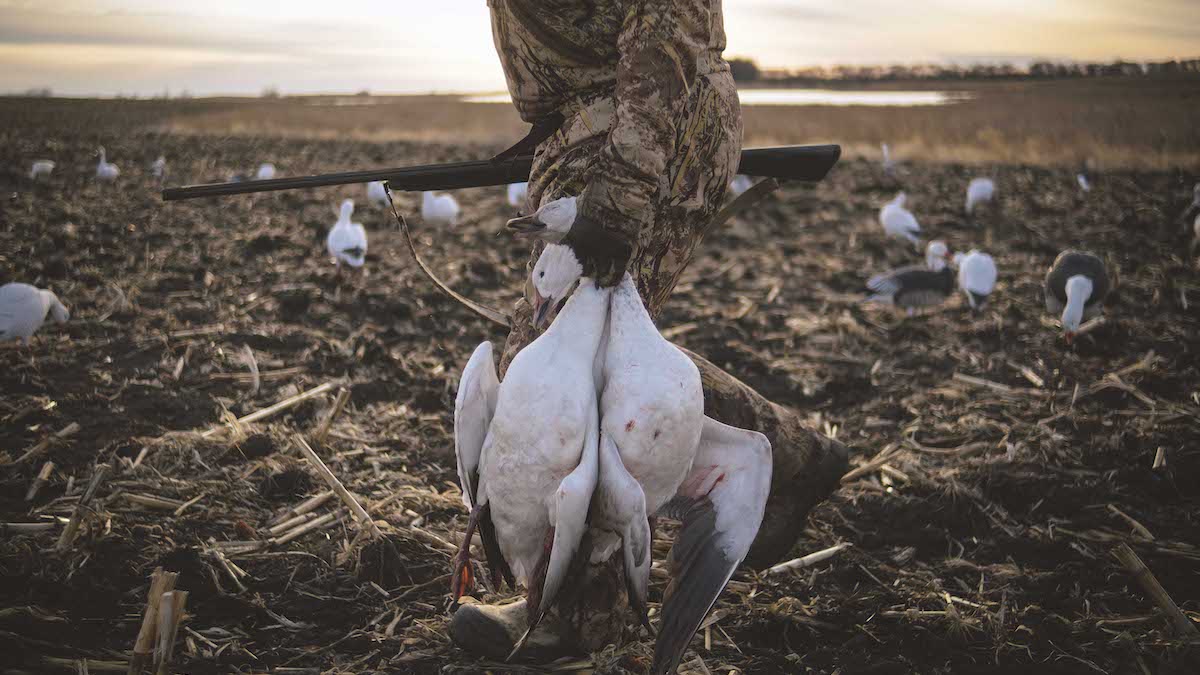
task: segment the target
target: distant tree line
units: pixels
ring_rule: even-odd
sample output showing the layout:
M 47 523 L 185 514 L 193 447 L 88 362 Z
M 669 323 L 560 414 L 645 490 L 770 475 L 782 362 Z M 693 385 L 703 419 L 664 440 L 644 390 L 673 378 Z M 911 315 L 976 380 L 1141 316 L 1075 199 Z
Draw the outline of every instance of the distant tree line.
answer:
M 1052 62 L 1046 61 L 1033 62 L 1027 67 L 1019 67 L 1012 64 L 981 64 L 969 65 L 937 64 L 840 66 L 763 70 L 751 59 L 734 58 L 729 60 L 732 74 L 736 82 L 792 85 L 825 82 L 864 81 L 1017 79 L 1167 76 L 1177 75 L 1200 76 L 1200 58 L 1195 59 L 1145 63 L 1122 61 L 1107 63 Z

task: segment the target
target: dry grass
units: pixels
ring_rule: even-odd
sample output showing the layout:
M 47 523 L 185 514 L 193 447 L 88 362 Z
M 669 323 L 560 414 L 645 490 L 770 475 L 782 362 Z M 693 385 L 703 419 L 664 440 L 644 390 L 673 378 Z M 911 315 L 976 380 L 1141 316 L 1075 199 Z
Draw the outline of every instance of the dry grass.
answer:
M 1088 159 L 1097 168 L 1167 169 L 1175 167 L 1200 168 L 1200 128 L 1194 123 L 1200 106 L 1200 79 L 1145 79 L 953 83 L 892 83 L 869 85 L 877 89 L 932 88 L 970 91 L 974 99 L 944 107 L 885 108 L 862 106 L 755 106 L 744 109 L 747 145 L 829 142 L 842 143 L 850 156 L 875 156 L 879 143 L 888 141 L 899 158 L 968 163 L 1000 162 L 1070 167 Z M 272 100 L 226 99 L 203 102 L 163 104 L 163 127 L 171 132 L 390 141 L 503 143 L 520 137 L 526 128 L 508 104 L 466 104 L 451 96 L 416 96 L 412 97 L 312 97 Z

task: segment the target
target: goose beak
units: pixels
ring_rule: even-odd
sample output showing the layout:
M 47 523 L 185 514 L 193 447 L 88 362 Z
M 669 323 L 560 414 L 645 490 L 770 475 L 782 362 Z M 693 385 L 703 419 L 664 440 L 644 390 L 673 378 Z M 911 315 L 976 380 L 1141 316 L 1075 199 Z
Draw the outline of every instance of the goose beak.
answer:
M 1074 340 L 1075 334 L 1074 332 L 1066 332 L 1064 335 L 1067 344 L 1072 345 Z
M 536 235 L 546 230 L 546 224 L 538 220 L 536 213 L 511 219 L 506 224 L 506 229 L 511 232 L 525 236 L 532 235 Z
M 537 330 L 543 328 L 554 302 L 550 299 L 544 297 L 534 288 L 533 311 L 533 325 Z

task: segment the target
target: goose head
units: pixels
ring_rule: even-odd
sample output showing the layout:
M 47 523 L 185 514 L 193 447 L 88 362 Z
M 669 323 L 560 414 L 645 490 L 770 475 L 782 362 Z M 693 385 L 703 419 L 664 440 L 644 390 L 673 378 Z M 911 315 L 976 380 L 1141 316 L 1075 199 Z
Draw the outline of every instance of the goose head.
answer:
M 952 259 L 948 248 L 946 244 L 939 240 L 929 241 L 926 250 L 926 263 L 928 268 L 933 271 L 939 271 L 944 268 L 948 261 Z
M 354 201 L 350 199 L 345 199 L 340 205 L 339 221 L 348 223 L 349 222 L 354 210 Z
M 550 245 L 545 248 L 539 257 L 532 273 L 534 326 L 541 329 L 552 309 L 569 296 L 572 289 L 583 274 L 583 268 L 574 253 L 567 245 Z
M 47 305 L 52 318 L 55 322 L 64 323 L 68 321 L 70 317 L 69 311 L 61 302 L 53 292 L 48 290 L 40 290 Z
M 560 243 L 573 226 L 577 213 L 577 197 L 564 197 L 544 204 L 532 214 L 509 220 L 506 225 L 507 229 L 521 235 L 535 236 L 550 243 Z
M 901 191 L 895 197 L 891 203 L 902 208 L 904 207 L 907 199 L 907 196 L 905 192 Z

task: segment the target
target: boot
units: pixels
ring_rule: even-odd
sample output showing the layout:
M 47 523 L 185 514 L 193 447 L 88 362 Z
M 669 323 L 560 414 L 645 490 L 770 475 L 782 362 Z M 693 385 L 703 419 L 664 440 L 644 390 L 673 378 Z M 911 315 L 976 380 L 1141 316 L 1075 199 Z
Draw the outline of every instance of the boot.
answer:
M 483 605 L 468 596 L 461 600 L 450 622 L 449 631 L 451 639 L 457 646 L 475 655 L 501 660 L 506 658 L 524 633 L 528 624 L 527 602 L 524 598 L 505 605 Z M 540 623 L 522 649 L 518 658 L 531 658 L 543 662 L 571 653 L 569 647 L 572 641 L 568 639 L 566 626 L 549 612 Z

